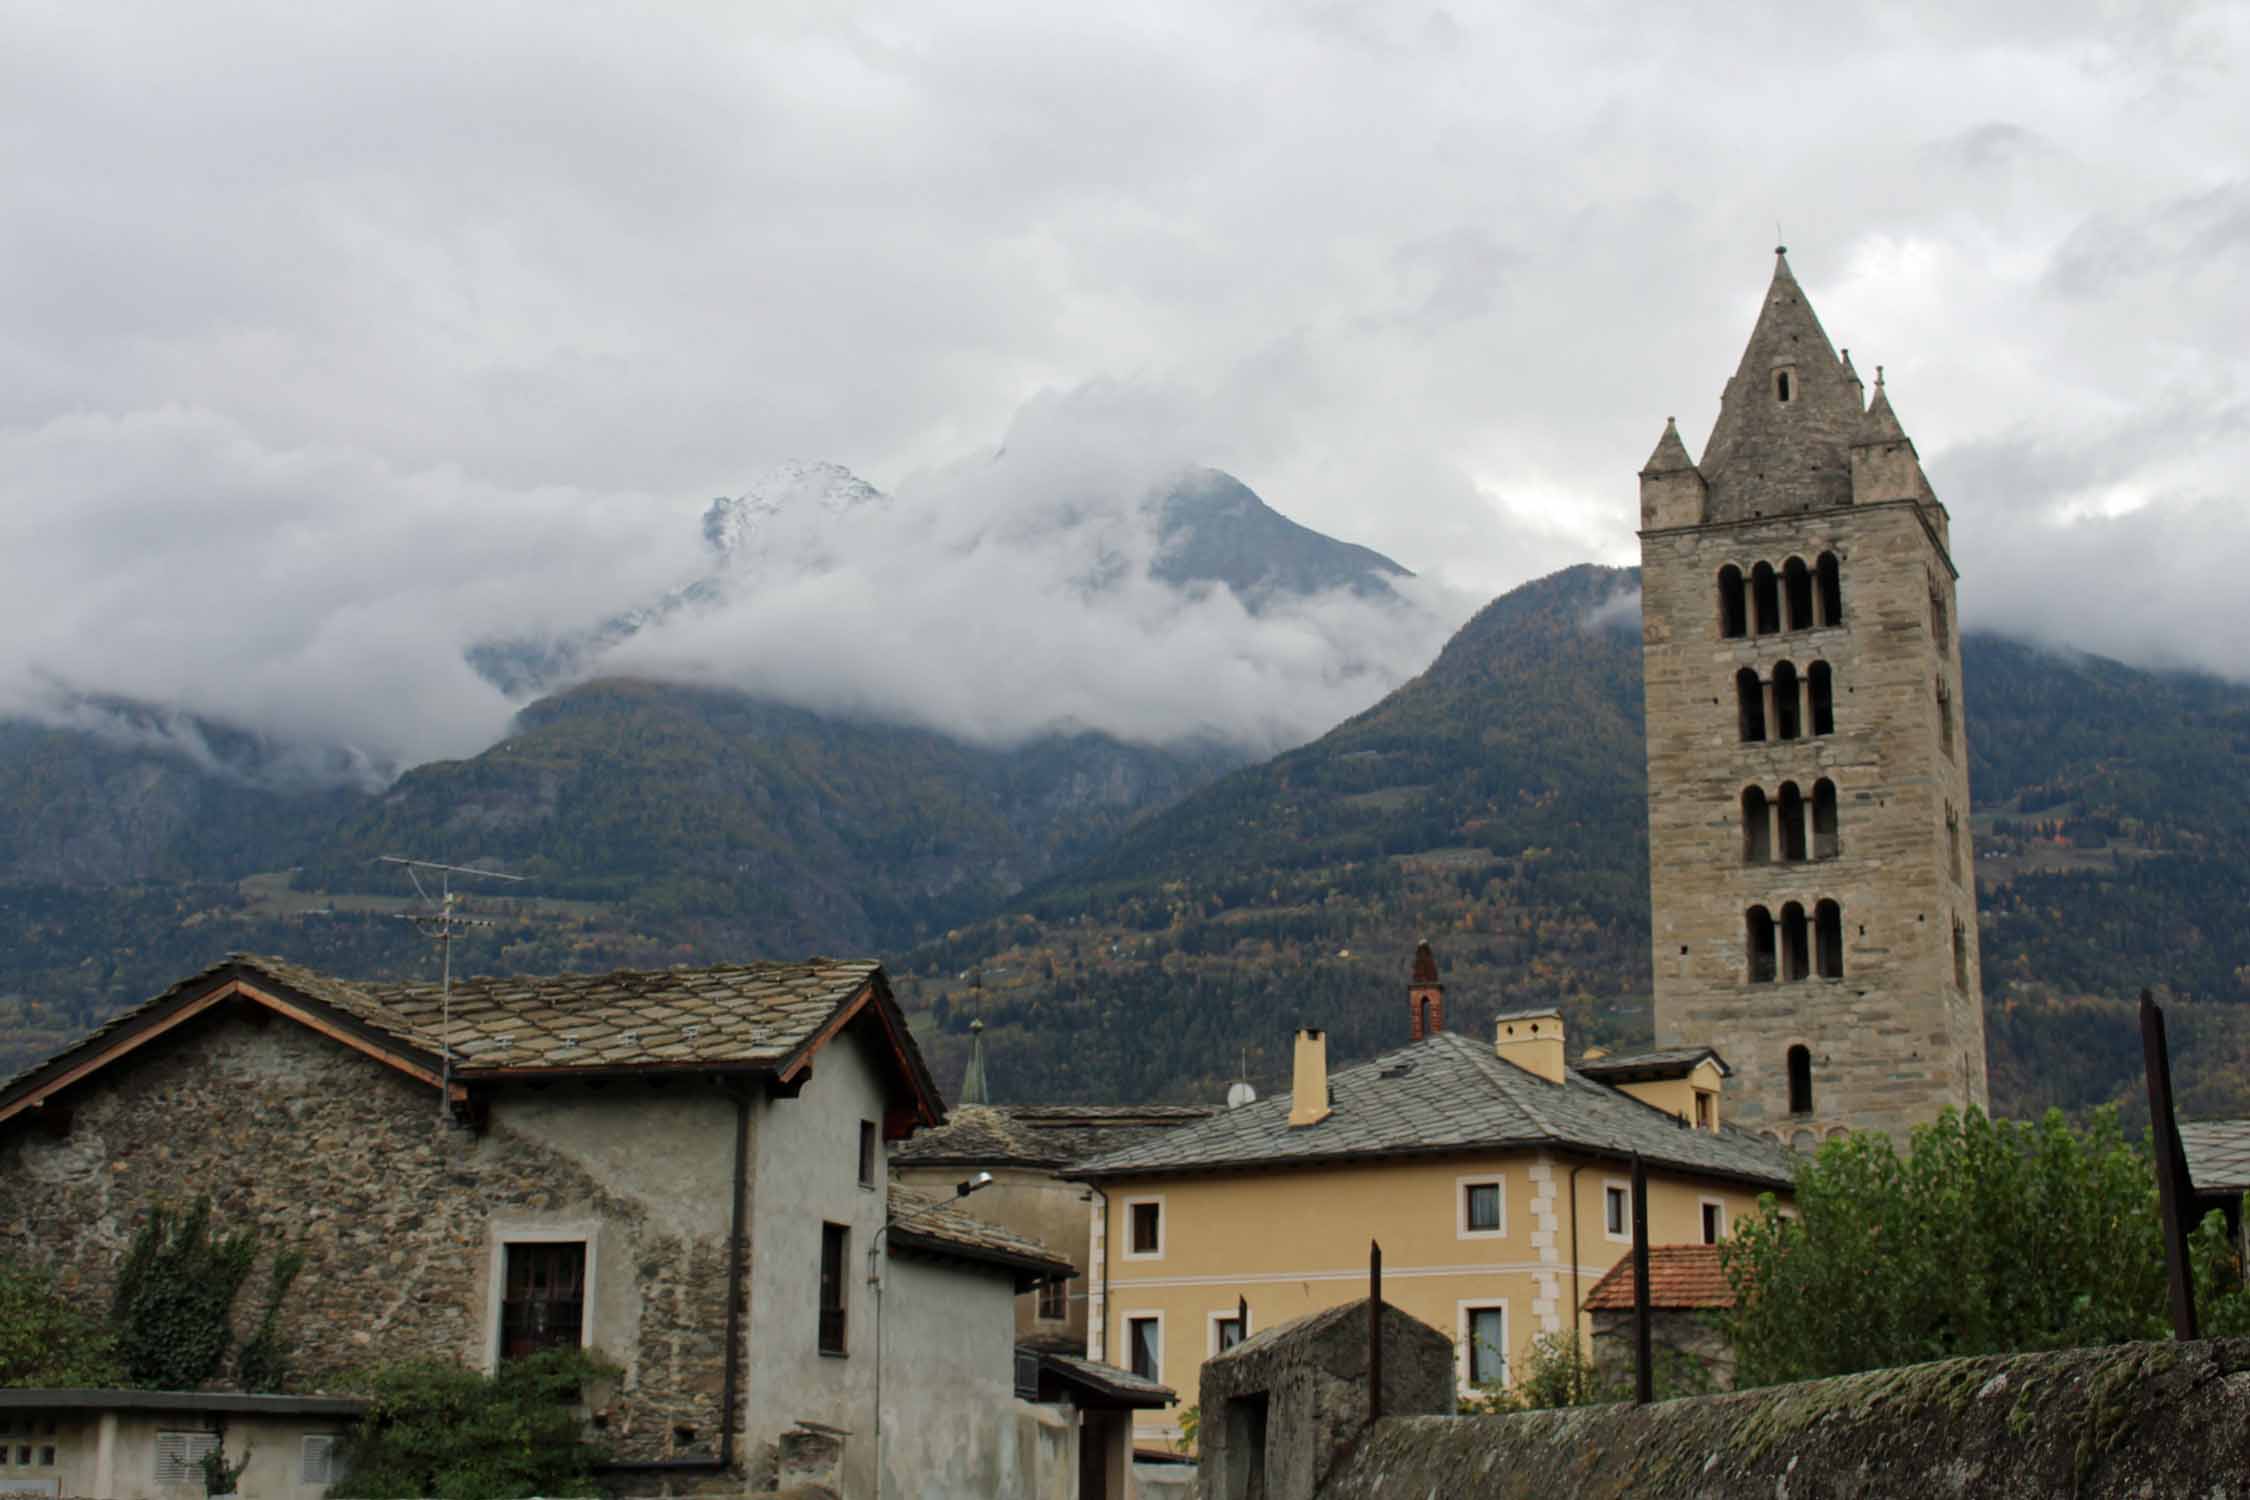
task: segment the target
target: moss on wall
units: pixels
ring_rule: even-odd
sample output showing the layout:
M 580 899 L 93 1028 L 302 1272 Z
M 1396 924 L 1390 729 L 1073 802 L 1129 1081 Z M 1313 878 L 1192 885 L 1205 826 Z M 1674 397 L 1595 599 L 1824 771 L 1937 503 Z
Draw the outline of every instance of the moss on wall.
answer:
M 2250 1496 L 2250 1426 L 2240 1419 L 2250 1396 L 2250 1338 L 2183 1344 L 2151 1344 L 1951 1361 L 1636 1408 L 1626 1405 L 1536 1412 L 1504 1417 L 1391 1419 L 1369 1434 L 1319 1492 L 1323 1500 L 1465 1494 L 1493 1497 L 1773 1497 L 1806 1500 L 1851 1496 Z

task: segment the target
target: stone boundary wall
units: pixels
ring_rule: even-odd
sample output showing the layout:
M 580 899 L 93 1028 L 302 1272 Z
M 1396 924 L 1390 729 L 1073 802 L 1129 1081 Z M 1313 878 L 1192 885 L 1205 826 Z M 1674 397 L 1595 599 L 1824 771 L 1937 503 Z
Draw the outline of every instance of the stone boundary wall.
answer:
M 1572 1497 L 1578 1500 L 1747 1497 L 1825 1500 L 1829 1497 L 2193 1497 L 2198 1500 L 2250 1497 L 2250 1338 L 1958 1360 L 1635 1408 L 1622 1405 L 1485 1417 L 1390 1418 L 1368 1432 L 1317 1493 L 1325 1500 L 1425 1500 L 1429 1496 Z

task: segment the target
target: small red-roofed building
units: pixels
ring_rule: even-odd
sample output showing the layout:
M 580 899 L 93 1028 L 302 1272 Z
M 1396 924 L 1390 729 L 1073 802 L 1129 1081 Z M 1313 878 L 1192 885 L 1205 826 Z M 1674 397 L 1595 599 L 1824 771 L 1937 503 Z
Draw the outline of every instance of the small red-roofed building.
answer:
M 1732 1309 L 1736 1299 L 1721 1263 L 1717 1244 L 1654 1245 L 1649 1248 L 1651 1343 L 1660 1371 L 1668 1360 L 1686 1360 L 1702 1367 L 1716 1389 L 1732 1388 L 1734 1357 L 1718 1326 L 1718 1316 Z M 1608 1382 L 1629 1385 L 1633 1377 L 1635 1284 L 1633 1259 L 1627 1254 L 1599 1280 L 1584 1302 L 1592 1324 L 1592 1359 L 1598 1375 Z

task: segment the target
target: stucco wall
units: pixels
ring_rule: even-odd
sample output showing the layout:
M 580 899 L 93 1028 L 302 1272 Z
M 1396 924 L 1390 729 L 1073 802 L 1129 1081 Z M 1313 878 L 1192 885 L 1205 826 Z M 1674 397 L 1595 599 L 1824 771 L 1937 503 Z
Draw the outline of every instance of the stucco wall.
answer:
M 1464 1304 L 1504 1303 L 1510 1368 L 1519 1371 L 1535 1337 L 1568 1328 L 1577 1302 L 1631 1246 L 1604 1233 L 1604 1184 L 1629 1180 L 1629 1169 L 1591 1162 L 1576 1174 L 1577 1244 L 1573 1261 L 1570 1156 L 1513 1155 L 1109 1183 L 1107 1356 L 1114 1363 L 1127 1364 L 1126 1320 L 1151 1313 L 1163 1317 L 1164 1346 L 1159 1378 L 1177 1391 L 1194 1392 L 1210 1347 L 1210 1319 L 1248 1300 L 1253 1332 L 1365 1294 L 1369 1239 L 1384 1246 L 1386 1301 L 1464 1344 Z M 1699 1243 L 1701 1201 L 1721 1201 L 1729 1224 L 1755 1207 L 1755 1193 L 1741 1186 L 1651 1173 L 1650 1234 L 1657 1243 Z M 1504 1181 L 1504 1234 L 1489 1237 L 1462 1232 L 1458 1202 L 1462 1179 L 1497 1175 Z M 1138 1259 L 1125 1254 L 1128 1204 L 1140 1198 L 1161 1198 L 1165 1225 L 1162 1256 Z M 1178 1411 L 1138 1413 L 1136 1439 L 1146 1445 L 1171 1441 L 1177 1434 Z
M 302 1442 L 308 1434 L 340 1435 L 350 1424 L 343 1418 L 228 1414 L 222 1419 L 201 1412 L 55 1412 L 57 1432 L 36 1441 L 57 1446 L 58 1465 L 51 1469 L 0 1468 L 0 1480 L 53 1480 L 61 1497 L 97 1497 L 101 1500 L 204 1500 L 204 1486 L 199 1474 L 188 1484 L 157 1484 L 158 1434 L 222 1432 L 222 1451 L 230 1464 L 249 1459 L 238 1483 L 239 1493 L 261 1500 L 320 1500 L 328 1485 L 302 1483 Z M 19 1422 L 25 1414 L 19 1411 L 6 1414 Z
M 1431 1495 L 1474 1495 L 1499 1500 L 1687 1500 L 1857 1499 L 1868 1496 L 2024 1497 L 2171 1497 L 2234 1500 L 2250 1495 L 2250 1339 L 2186 1344 L 2153 1344 L 1956 1361 L 1635 1408 L 1621 1405 L 1496 1417 L 1388 1419 L 1367 1433 L 1317 1493 L 1326 1500 L 1424 1500 Z
M 355 1370 L 402 1357 L 437 1356 L 483 1365 L 493 1353 L 492 1247 L 510 1232 L 587 1232 L 592 1243 L 593 1345 L 624 1368 L 610 1429 L 625 1457 L 689 1456 L 714 1451 L 725 1311 L 725 1243 L 735 1106 L 721 1092 L 682 1081 L 661 1092 L 632 1084 L 502 1094 L 482 1137 L 439 1123 L 434 1090 L 288 1021 L 232 1004 L 147 1047 L 72 1093 L 72 1129 L 60 1140 L 24 1127 L 0 1135 L 0 1249 L 54 1267 L 67 1293 L 98 1305 L 108 1297 L 119 1260 L 150 1205 L 210 1194 L 221 1228 L 254 1227 L 265 1247 L 300 1247 L 307 1261 L 283 1308 L 299 1390 L 352 1390 Z M 244 1334 L 257 1314 L 264 1259 L 236 1309 Z
M 1073 1493 L 1077 1417 L 1074 1408 L 1019 1402 L 1013 1395 L 1012 1283 L 1008 1275 L 944 1264 L 908 1255 L 886 1255 L 882 1316 L 884 1355 L 883 1413 L 884 1495 L 899 1500 L 948 1500 L 961 1495 L 1000 1500 L 1068 1500 Z
M 1018 1335 L 1052 1334 L 1070 1337 L 1079 1348 L 1084 1348 L 1088 1317 L 1089 1195 L 1083 1184 L 1060 1181 L 1049 1171 L 1019 1167 L 902 1166 L 893 1174 L 898 1183 L 942 1196 L 977 1170 L 991 1170 L 995 1183 L 959 1203 L 964 1213 L 1036 1241 L 1054 1255 L 1069 1261 L 1080 1273 L 1068 1286 L 1064 1319 L 1039 1318 L 1037 1291 L 1022 1293 L 1015 1301 L 1015 1325 Z
M 874 1493 L 875 1309 L 867 1279 L 868 1251 L 885 1219 L 887 1175 L 878 1161 L 872 1189 L 857 1182 L 858 1133 L 862 1120 L 881 1123 L 884 1097 L 881 1082 L 848 1034 L 821 1051 L 811 1076 L 799 1096 L 759 1101 L 754 1119 L 754 1251 L 750 1273 L 749 1366 L 744 1419 L 751 1459 L 798 1422 L 813 1421 L 846 1431 L 843 1472 L 847 1496 Z M 822 1224 L 848 1226 L 846 1355 L 823 1355 L 817 1346 Z M 998 1319 L 1003 1335 L 1009 1324 L 1005 1312 Z

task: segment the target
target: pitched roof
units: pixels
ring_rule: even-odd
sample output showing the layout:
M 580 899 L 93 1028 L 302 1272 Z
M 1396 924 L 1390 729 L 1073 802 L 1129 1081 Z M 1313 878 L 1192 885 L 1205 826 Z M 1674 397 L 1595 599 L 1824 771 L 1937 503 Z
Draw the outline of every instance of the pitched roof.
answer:
M 236 953 L 119 1015 L 71 1046 L 0 1085 L 0 1120 L 47 1097 L 215 1004 L 236 997 L 271 1008 L 434 1085 L 447 1070 L 457 1091 L 480 1081 L 662 1071 L 766 1073 L 786 1085 L 809 1069 L 812 1054 L 847 1023 L 869 1014 L 882 1026 L 919 1119 L 931 1124 L 941 1117 L 939 1095 L 873 961 L 756 962 L 699 968 L 457 980 L 448 1005 L 436 984 L 342 980 L 278 958 Z
M 1650 1306 L 1665 1309 L 1714 1309 L 1734 1307 L 1736 1299 L 1722 1267 L 1718 1245 L 1659 1245 L 1649 1247 Z M 1587 1310 L 1632 1310 L 1636 1302 L 1632 1257 L 1626 1254 L 1596 1284 L 1583 1303 Z
M 1728 1125 L 1715 1132 L 1689 1129 L 1673 1117 L 1571 1068 L 1562 1083 L 1552 1083 L 1495 1055 L 1491 1047 L 1445 1032 L 1330 1074 L 1331 1113 L 1314 1125 L 1291 1127 L 1289 1094 L 1267 1098 L 1079 1163 L 1067 1175 L 1088 1180 L 1521 1147 L 1566 1149 L 1620 1160 L 1638 1150 L 1650 1164 L 1776 1189 L 1792 1185 L 1796 1159 L 1785 1147 Z
M 2178 1122 L 2178 1130 L 2191 1182 L 2200 1193 L 2226 1193 L 2250 1190 L 2250 1118 Z
M 955 1106 L 942 1126 L 920 1132 L 890 1152 L 893 1166 L 1059 1166 L 1133 1144 L 1161 1132 L 1211 1116 L 1217 1109 L 1206 1106 L 961 1105 Z
M 1055 1385 L 1068 1388 L 1077 1404 L 1111 1406 L 1132 1409 L 1154 1409 L 1173 1404 L 1177 1398 L 1171 1388 L 1118 1367 L 1027 1341 L 1017 1344 L 1019 1354 L 1036 1358 L 1043 1374 L 1041 1398 L 1046 1400 L 1049 1377 Z M 1090 1403 L 1085 1398 L 1089 1395 L 1096 1399 Z
M 890 1230 L 886 1241 L 892 1252 L 915 1252 L 988 1264 L 1015 1273 L 1020 1290 L 1037 1281 L 1071 1278 L 1078 1273 L 1070 1261 L 1055 1256 L 1040 1243 L 977 1219 L 950 1200 L 936 1199 L 893 1187 L 889 1203 Z
M 1580 1061 L 1576 1068 L 1590 1078 L 1611 1084 L 1687 1077 L 1706 1058 L 1713 1061 L 1723 1076 L 1731 1076 L 1731 1071 L 1714 1048 L 1700 1047 L 1655 1050 L 1630 1054 L 1612 1054 Z

